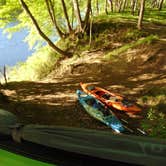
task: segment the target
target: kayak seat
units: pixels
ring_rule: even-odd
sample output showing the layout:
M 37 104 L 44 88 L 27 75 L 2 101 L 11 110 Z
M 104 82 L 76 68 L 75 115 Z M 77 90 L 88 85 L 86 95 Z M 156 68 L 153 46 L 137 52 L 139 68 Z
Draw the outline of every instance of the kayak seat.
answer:
M 109 95 L 111 94 L 104 93 L 106 94 L 102 95 L 103 98 L 107 100 L 109 100 L 111 96 Z

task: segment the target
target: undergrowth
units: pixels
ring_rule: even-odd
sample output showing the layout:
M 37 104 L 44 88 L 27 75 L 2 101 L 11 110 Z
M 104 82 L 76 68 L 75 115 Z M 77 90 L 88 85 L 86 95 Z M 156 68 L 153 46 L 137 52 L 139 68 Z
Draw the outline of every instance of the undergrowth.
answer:
M 166 100 L 166 88 L 164 87 L 154 87 L 146 93 L 147 94 L 141 97 L 139 102 L 141 105 L 145 105 L 148 107 L 145 119 L 142 121 L 141 125 L 143 129 L 147 132 L 149 136 L 153 137 L 162 138 L 166 138 Z
M 10 69 L 9 74 L 9 81 L 20 81 L 25 80 L 32 81 L 39 80 L 47 76 L 53 69 L 56 62 L 59 58 L 59 55 L 55 54 L 56 53 L 46 47 L 46 46 L 44 47 L 33 54 L 32 56 L 28 57 L 27 61 L 22 63 L 18 63 L 17 65 Z
M 161 24 L 166 25 L 166 18 L 165 20 L 166 12 L 166 8 L 164 8 L 160 11 L 157 9 L 153 10 L 150 8 L 146 8 L 144 14 L 144 18 L 142 19 L 146 22 Z M 138 19 L 138 13 L 137 15 L 138 10 L 135 14 L 136 15 L 132 15 L 130 10 L 127 10 L 121 13 L 117 12 L 109 12 L 108 15 L 106 15 L 104 14 L 96 18 L 101 19 L 103 18 L 105 21 L 112 20 L 118 22 L 122 21 L 126 20 L 124 21 L 128 20 L 136 22 Z

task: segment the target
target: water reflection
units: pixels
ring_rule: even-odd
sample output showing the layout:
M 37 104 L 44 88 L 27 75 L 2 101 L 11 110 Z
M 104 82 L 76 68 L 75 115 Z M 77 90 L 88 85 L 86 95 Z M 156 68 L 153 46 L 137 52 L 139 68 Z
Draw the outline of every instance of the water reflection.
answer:
M 3 29 L 0 29 L 0 67 L 5 66 L 3 65 L 11 66 L 15 65 L 17 62 L 24 61 L 28 58 L 27 57 L 31 55 L 32 54 L 32 50 L 29 50 L 27 43 L 23 42 L 24 39 L 27 34 L 26 30 L 23 30 L 19 32 L 14 33 L 11 39 L 9 39 L 7 38 L 7 34 L 3 34 Z

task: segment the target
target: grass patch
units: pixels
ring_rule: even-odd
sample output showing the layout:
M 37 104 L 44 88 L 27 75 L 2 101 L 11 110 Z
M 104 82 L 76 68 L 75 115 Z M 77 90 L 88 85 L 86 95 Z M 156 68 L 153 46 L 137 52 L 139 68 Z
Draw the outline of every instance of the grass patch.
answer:
M 130 21 L 137 22 L 138 20 L 138 11 L 135 12 L 135 15 L 133 15 L 132 16 L 131 11 L 132 10 L 128 9 L 125 11 L 120 13 L 116 12 L 109 12 L 109 14 L 107 15 L 104 13 L 98 17 L 96 18 L 100 20 L 100 19 L 106 21 L 112 21 L 110 20 L 118 22 L 120 21 L 124 22 L 122 21 Z M 154 23 L 156 23 L 165 25 L 166 23 L 166 8 L 164 8 L 160 11 L 157 9 L 146 8 L 144 14 L 143 22 L 144 21 Z
M 142 105 L 147 105 L 149 109 L 148 108 L 147 113 L 145 119 L 142 121 L 141 126 L 148 134 L 149 136 L 153 137 L 162 138 L 166 138 L 166 108 L 166 88 L 164 87 L 154 87 L 147 92 L 147 94 L 139 99 L 139 103 Z
M 115 57 L 122 53 L 128 51 L 126 50 L 131 49 L 137 46 L 144 44 L 149 44 L 153 42 L 153 41 L 158 39 L 158 36 L 156 35 L 150 35 L 150 36 L 143 38 L 141 38 L 134 42 L 127 44 L 126 44 L 119 48 L 115 49 L 111 52 L 109 52 L 109 53 L 105 55 L 105 58 L 109 60 L 110 59 L 113 57 Z
M 160 112 L 159 111 L 158 109 L 154 108 L 150 108 L 148 111 L 146 119 L 142 121 L 141 126 L 144 130 L 145 131 L 147 132 L 149 136 L 153 137 L 162 138 L 166 138 L 166 115 L 164 113 Z
M 166 8 L 164 8 L 160 11 L 157 9 L 154 10 L 150 9 L 145 10 L 144 19 L 144 20 L 148 22 L 157 23 L 161 24 L 166 25 L 166 18 L 165 20 L 166 16 Z

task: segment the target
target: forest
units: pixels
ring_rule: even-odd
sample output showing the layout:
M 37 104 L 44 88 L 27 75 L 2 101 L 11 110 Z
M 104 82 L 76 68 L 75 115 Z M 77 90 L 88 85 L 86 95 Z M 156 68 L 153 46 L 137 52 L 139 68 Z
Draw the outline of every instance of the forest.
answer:
M 24 40 L 34 52 L 25 62 L 19 62 L 13 67 L 5 66 L 1 73 L 2 75 L 0 87 L 0 104 L 1 108 L 8 110 L 18 116 L 21 123 L 28 124 L 30 123 L 52 125 L 61 125 L 104 130 L 110 130 L 109 128 L 88 115 L 77 101 L 76 90 L 80 88 L 79 82 L 91 83 L 95 85 L 125 96 L 130 100 L 138 104 L 142 108 L 141 118 L 129 117 L 123 116 L 127 119 L 129 126 L 134 131 L 137 127 L 144 131 L 148 136 L 160 138 L 166 138 L 166 99 L 166 90 L 165 86 L 166 82 L 166 60 L 165 56 L 166 50 L 166 1 L 161 0 L 69 0 L 0 0 L 0 28 L 4 28 L 4 33 L 11 37 L 16 32 L 26 29 L 28 33 Z
M 166 56 L 166 0 L 41 0 L 0 0 L 0 161 L 2 166 L 9 166 L 16 165 L 21 166 L 38 165 L 42 166 L 65 165 L 77 166 L 94 165 L 165 165 L 166 161 Z M 24 32 L 22 41 L 16 40 L 15 35 Z M 25 43 L 28 49 L 24 50 L 19 44 Z M 25 53 L 27 60 L 20 60 Z M 12 57 L 17 57 L 15 63 Z M 8 64 L 8 60 L 13 62 Z

